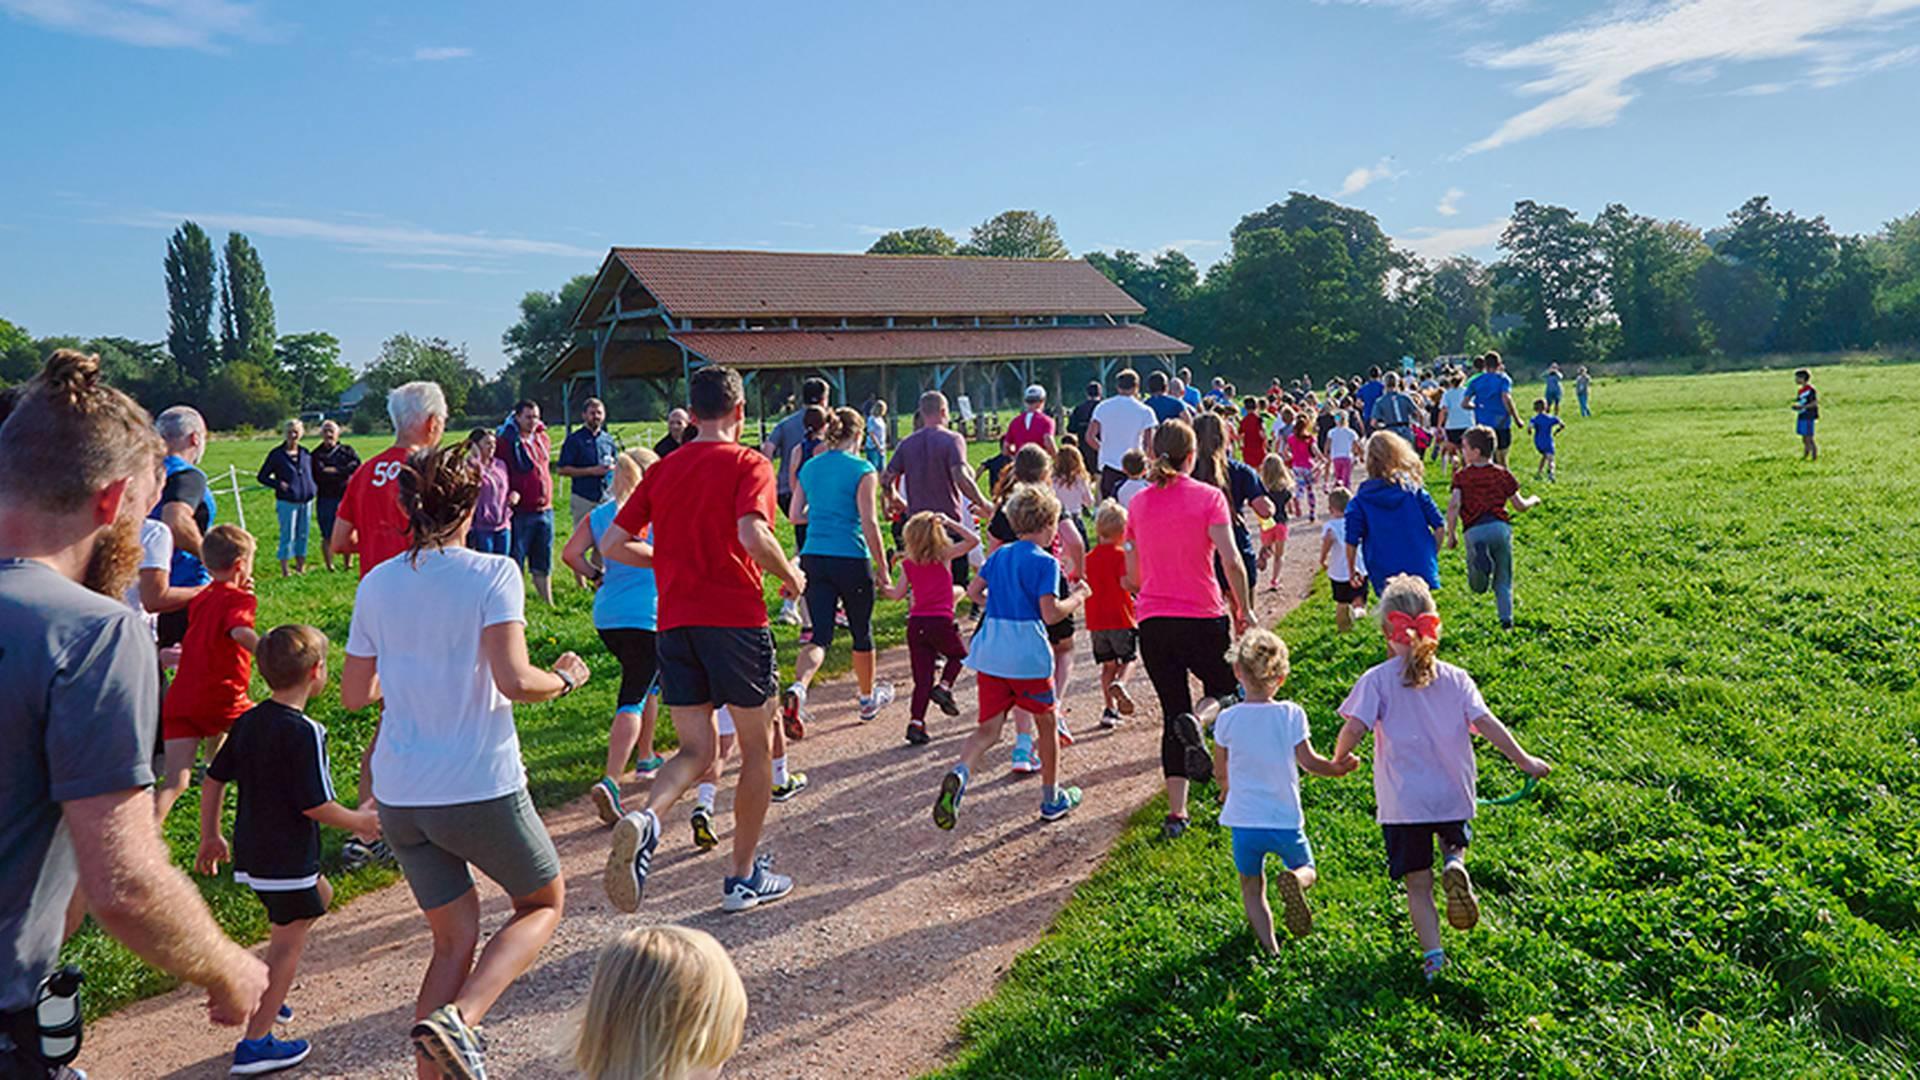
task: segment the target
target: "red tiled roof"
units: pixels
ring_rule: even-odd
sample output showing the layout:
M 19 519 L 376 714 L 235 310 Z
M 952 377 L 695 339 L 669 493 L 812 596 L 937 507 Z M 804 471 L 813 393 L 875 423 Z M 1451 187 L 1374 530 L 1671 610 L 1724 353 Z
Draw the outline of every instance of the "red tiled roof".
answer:
M 633 248 L 614 248 L 612 253 L 675 318 L 1002 315 L 1139 315 L 1145 309 L 1091 265 L 1081 260 L 1026 260 L 933 256 L 907 256 Z
M 781 365 L 812 366 L 890 362 L 897 363 L 990 359 L 995 360 L 1182 354 L 1192 351 L 1190 346 L 1141 324 L 1079 327 L 975 328 L 896 330 L 824 330 L 680 331 L 670 337 L 709 362 L 750 368 Z

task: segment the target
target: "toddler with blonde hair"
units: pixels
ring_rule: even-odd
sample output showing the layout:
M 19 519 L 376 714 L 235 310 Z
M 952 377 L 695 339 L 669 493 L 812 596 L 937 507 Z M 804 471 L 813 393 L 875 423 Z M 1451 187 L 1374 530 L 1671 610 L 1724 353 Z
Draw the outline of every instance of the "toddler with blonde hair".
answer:
M 702 931 L 670 925 L 631 929 L 601 948 L 575 1040 L 574 1064 L 588 1080 L 715 1080 L 742 1044 L 748 1005 L 744 985 L 730 957 L 716 939 Z

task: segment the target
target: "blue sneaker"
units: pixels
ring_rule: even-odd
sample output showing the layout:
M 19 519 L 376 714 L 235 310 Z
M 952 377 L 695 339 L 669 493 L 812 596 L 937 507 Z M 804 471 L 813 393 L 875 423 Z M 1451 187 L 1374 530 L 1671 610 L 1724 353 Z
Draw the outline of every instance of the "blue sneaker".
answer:
M 745 878 L 727 877 L 723 882 L 723 909 L 729 912 L 741 912 L 780 899 L 792 891 L 794 883 L 791 877 L 771 872 L 771 855 L 761 854 L 755 861 L 752 876 Z
M 658 841 L 657 823 L 651 812 L 627 812 L 615 825 L 602 886 L 616 910 L 630 914 L 638 910 Z
M 603 776 L 590 790 L 591 798 L 599 817 L 604 824 L 612 825 L 617 823 L 625 812 L 620 800 L 620 792 L 617 782 L 611 778 Z
M 937 827 L 943 830 L 952 830 L 957 820 L 957 811 L 965 792 L 967 782 L 958 769 L 948 771 L 943 782 L 933 810 L 933 818 Z
M 294 1011 L 290 1006 L 283 1003 L 280 1007 L 277 1013 L 277 1022 L 284 1023 L 290 1022 L 294 1016 Z
M 1055 798 L 1049 802 L 1043 802 L 1040 814 L 1043 821 L 1056 821 L 1066 816 L 1082 802 L 1082 790 L 1077 787 L 1065 786 L 1057 789 Z
M 1034 749 L 1031 745 L 1021 744 L 1016 744 L 1011 753 L 1011 770 L 1016 773 L 1023 774 L 1031 774 L 1039 771 L 1041 766 Z
M 232 1075 L 252 1076 L 275 1072 L 294 1067 L 306 1059 L 311 1051 L 310 1043 L 305 1040 L 282 1041 L 269 1034 L 257 1039 L 242 1040 L 236 1044 L 230 1069 Z

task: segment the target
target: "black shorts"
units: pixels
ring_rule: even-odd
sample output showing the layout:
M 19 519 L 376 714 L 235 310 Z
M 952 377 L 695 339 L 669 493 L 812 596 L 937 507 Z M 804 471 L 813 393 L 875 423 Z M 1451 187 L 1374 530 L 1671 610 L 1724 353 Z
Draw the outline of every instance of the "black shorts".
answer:
M 659 664 L 655 631 L 635 628 L 598 629 L 599 637 L 621 667 L 621 679 L 616 703 L 619 711 L 639 711 L 659 681 Z
M 1366 578 L 1361 578 L 1350 581 L 1329 579 L 1333 601 L 1338 604 L 1364 603 L 1368 593 Z
M 1497 450 L 1504 450 L 1510 447 L 1512 440 L 1512 428 L 1508 426 L 1501 426 L 1493 428 L 1495 436 Z
M 1385 824 L 1381 826 L 1386 848 L 1390 878 L 1397 880 L 1412 872 L 1431 870 L 1434 864 L 1435 838 L 1448 847 L 1465 848 L 1471 841 L 1471 827 L 1468 821 L 1403 824 Z
M 871 565 L 866 558 L 817 555 L 801 555 L 799 564 L 807 579 L 804 599 L 810 615 L 811 625 L 809 642 L 824 649 L 831 646 L 836 631 L 835 611 L 844 605 L 854 652 L 872 652 L 871 629 L 875 590 Z
M 1103 467 L 1100 474 L 1098 490 L 1101 500 L 1116 498 L 1118 490 L 1126 481 L 1127 477 L 1124 471 L 1111 468 Z
M 705 705 L 760 708 L 773 698 L 778 686 L 777 656 L 771 631 L 765 627 L 678 627 L 658 634 L 658 647 L 663 703 L 670 707 Z
M 1049 643 L 1056 646 L 1063 642 L 1070 641 L 1076 632 L 1076 627 L 1074 617 L 1070 616 L 1058 622 L 1047 624 L 1046 630 Z
M 288 890 L 255 890 L 255 894 L 262 904 L 272 925 L 283 926 L 305 920 L 317 918 L 325 914 L 327 909 L 317 886 L 309 886 L 300 889 Z
M 182 608 L 172 611 L 160 613 L 157 617 L 156 633 L 158 647 L 165 648 L 182 643 L 188 624 L 188 609 Z
M 1117 662 L 1131 662 L 1137 657 L 1138 643 L 1138 631 L 1134 628 L 1090 631 L 1093 658 L 1098 663 Z
M 1467 429 L 1463 428 L 1450 428 L 1445 430 L 1444 435 L 1445 442 L 1450 445 L 1457 447 L 1461 445 L 1463 436 Z

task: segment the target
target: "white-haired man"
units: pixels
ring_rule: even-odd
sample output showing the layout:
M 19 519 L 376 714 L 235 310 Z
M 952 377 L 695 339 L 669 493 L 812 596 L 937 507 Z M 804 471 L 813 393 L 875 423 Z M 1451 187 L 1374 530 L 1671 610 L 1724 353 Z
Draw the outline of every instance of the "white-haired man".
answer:
M 182 588 L 199 588 L 212 580 L 199 558 L 202 538 L 215 519 L 216 507 L 205 473 L 197 466 L 205 451 L 207 431 L 203 416 L 191 406 L 177 405 L 162 411 L 154 425 L 166 447 L 164 462 L 165 480 L 159 500 L 148 516 L 167 525 L 173 534 L 173 553 L 168 584 Z M 187 611 L 183 608 L 161 614 L 157 621 L 158 641 L 162 648 L 178 644 L 184 636 L 187 623 Z

